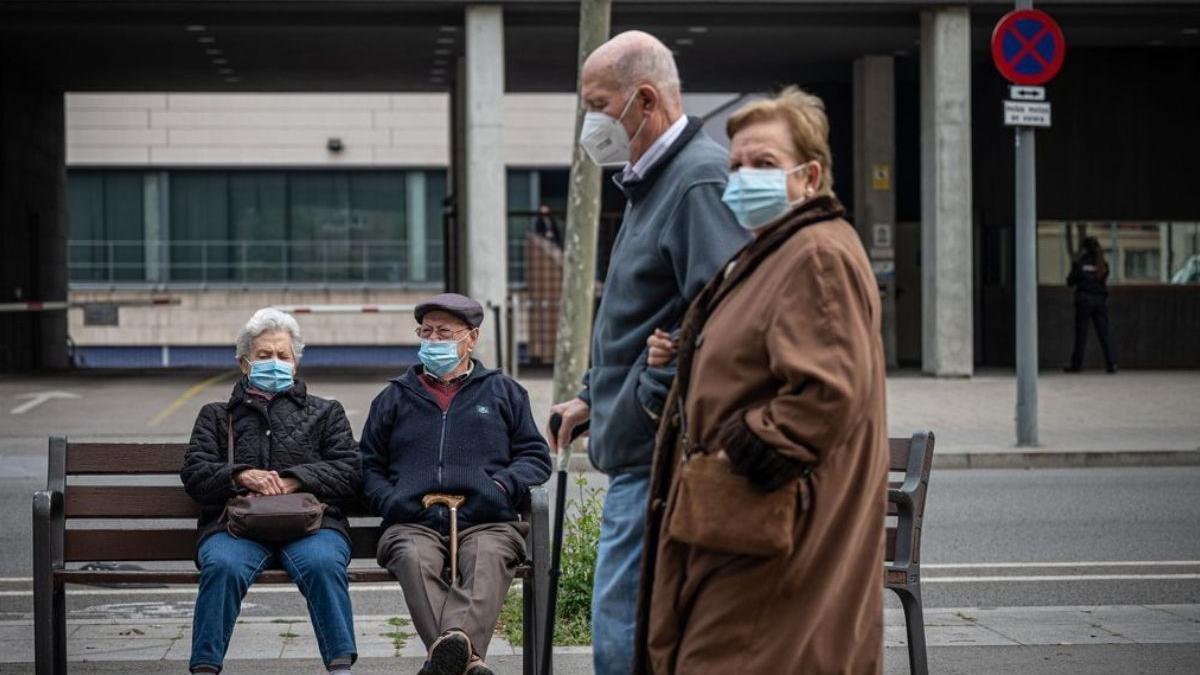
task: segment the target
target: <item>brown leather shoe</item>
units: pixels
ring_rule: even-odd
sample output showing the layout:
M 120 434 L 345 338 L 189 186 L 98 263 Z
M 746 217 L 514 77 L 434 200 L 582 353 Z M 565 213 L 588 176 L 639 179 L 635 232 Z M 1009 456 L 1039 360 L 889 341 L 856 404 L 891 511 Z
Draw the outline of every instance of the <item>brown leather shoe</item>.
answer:
M 471 658 L 468 664 L 464 675 L 495 675 L 494 672 L 478 655 L 472 654 Z
M 448 630 L 439 637 L 433 644 L 430 649 L 428 658 L 420 670 L 418 675 L 462 675 L 467 667 L 473 653 L 469 637 L 463 632 L 459 630 Z

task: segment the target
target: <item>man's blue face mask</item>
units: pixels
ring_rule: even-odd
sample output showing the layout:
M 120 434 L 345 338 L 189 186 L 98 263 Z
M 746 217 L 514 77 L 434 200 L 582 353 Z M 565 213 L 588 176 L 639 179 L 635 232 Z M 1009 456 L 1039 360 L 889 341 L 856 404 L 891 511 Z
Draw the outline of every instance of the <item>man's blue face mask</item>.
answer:
M 418 356 L 427 373 L 438 377 L 442 377 L 454 370 L 461 361 L 458 351 L 458 341 L 454 340 L 447 341 L 422 339 Z
M 755 230 L 771 222 L 788 211 L 793 204 L 789 201 L 787 189 L 788 175 L 808 167 L 807 162 L 788 170 L 777 168 L 760 168 L 742 167 L 730 175 L 722 200 L 731 210 L 744 229 Z
M 250 385 L 256 389 L 271 393 L 277 393 L 286 390 L 292 386 L 294 381 L 294 368 L 291 363 L 275 359 L 251 362 L 248 378 Z

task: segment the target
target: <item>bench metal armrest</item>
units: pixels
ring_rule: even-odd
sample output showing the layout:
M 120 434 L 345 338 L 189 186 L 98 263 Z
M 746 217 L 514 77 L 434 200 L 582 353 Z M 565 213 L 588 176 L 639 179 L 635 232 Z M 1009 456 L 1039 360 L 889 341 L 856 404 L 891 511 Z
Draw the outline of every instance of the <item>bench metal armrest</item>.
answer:
M 34 493 L 32 502 L 33 550 L 35 572 L 40 565 L 45 569 L 60 569 L 64 566 L 63 559 L 64 507 L 64 493 L 54 490 L 41 490 Z

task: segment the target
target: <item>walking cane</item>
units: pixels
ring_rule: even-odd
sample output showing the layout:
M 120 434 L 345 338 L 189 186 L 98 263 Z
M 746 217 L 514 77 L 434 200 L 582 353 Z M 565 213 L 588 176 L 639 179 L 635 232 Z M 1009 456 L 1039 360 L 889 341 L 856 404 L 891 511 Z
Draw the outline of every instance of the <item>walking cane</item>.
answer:
M 547 675 L 552 673 L 552 651 L 556 612 L 557 598 L 561 573 L 561 559 L 563 543 L 564 516 L 568 469 L 566 461 L 558 461 L 555 515 L 553 528 L 550 579 L 547 613 L 542 659 L 542 666 L 538 672 Z M 588 430 L 591 420 L 576 425 L 571 431 L 570 442 L 574 442 L 577 438 Z M 555 413 L 550 420 L 550 431 L 556 437 L 562 425 L 562 414 Z
M 422 500 L 423 507 L 427 509 L 436 504 L 443 504 L 449 508 L 451 525 L 450 542 L 450 558 L 451 586 L 457 585 L 457 549 L 458 545 L 457 514 L 458 507 L 465 501 L 465 497 L 460 495 L 453 495 L 438 493 L 431 493 L 424 496 Z

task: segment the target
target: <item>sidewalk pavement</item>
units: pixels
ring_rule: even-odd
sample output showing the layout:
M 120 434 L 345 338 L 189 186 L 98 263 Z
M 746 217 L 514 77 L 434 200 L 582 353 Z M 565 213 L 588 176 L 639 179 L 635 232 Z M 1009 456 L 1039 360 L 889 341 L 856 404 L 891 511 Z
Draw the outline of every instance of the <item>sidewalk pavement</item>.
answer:
M 1008 647 L 1126 645 L 1200 645 L 1200 605 L 1132 605 L 1116 606 L 925 609 L 927 645 L 932 650 L 944 647 Z M 164 661 L 180 664 L 190 657 L 191 619 L 145 620 L 80 620 L 67 623 L 68 661 L 96 663 Z M 228 672 L 247 672 L 241 663 L 275 659 L 291 661 L 290 673 L 302 667 L 315 673 L 320 667 L 315 638 L 307 616 L 246 618 L 240 621 L 234 631 L 227 659 Z M 387 659 L 394 663 L 418 664 L 426 652 L 406 616 L 359 616 L 355 618 L 359 654 L 362 659 Z M 33 660 L 32 627 L 28 621 L 0 622 L 0 664 L 29 664 Z M 502 666 L 498 672 L 520 672 L 520 650 L 497 636 L 490 647 L 491 660 Z M 890 648 L 906 648 L 903 613 L 889 608 L 885 613 L 885 645 Z M 555 657 L 578 665 L 568 672 L 590 672 L 590 647 L 559 647 Z
M 1039 446 L 1031 448 L 1015 447 L 1016 375 L 1002 371 L 986 371 L 967 379 L 937 379 L 910 372 L 895 373 L 887 378 L 889 436 L 908 436 L 919 430 L 932 430 L 936 437 L 934 466 L 941 468 L 993 468 L 1188 465 L 1200 465 L 1200 371 L 1126 371 L 1112 376 L 1101 372 L 1075 374 L 1043 372 L 1039 378 Z M 545 377 L 521 377 L 530 392 L 536 419 L 543 420 L 551 404 L 552 382 Z M 583 456 L 572 462 L 572 469 L 587 470 L 590 466 Z

